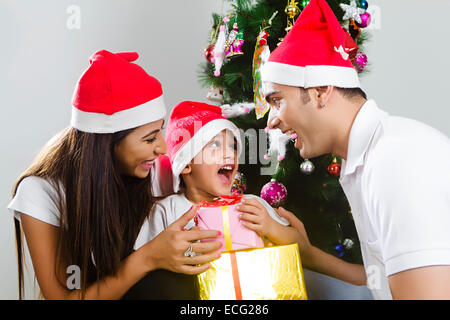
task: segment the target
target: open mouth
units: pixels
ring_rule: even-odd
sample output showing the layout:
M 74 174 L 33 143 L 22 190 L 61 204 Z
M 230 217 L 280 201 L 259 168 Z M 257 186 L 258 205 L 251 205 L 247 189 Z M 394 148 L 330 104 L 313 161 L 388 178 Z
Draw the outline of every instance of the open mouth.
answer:
M 233 164 L 225 164 L 219 168 L 218 173 L 219 178 L 223 184 L 231 184 L 233 180 L 233 175 L 235 167 L 235 165 Z
M 288 136 L 289 136 L 293 139 L 296 139 L 298 135 L 297 134 L 293 129 L 290 129 L 283 132 L 283 133 Z
M 149 170 L 150 170 L 153 165 L 155 161 L 155 159 L 151 160 L 148 160 L 144 161 L 140 164 L 144 169 Z
M 301 147 L 300 146 L 300 140 L 301 140 L 299 135 L 297 134 L 295 130 L 291 129 L 284 131 L 283 133 L 291 137 L 292 140 L 294 140 L 294 146 L 297 148 Z

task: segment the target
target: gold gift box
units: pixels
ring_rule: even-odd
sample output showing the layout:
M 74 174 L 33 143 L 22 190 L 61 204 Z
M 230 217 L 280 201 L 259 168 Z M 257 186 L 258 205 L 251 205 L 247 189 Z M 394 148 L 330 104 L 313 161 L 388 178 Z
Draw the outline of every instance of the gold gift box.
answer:
M 200 292 L 200 299 L 206 300 L 306 300 L 307 298 L 299 252 L 297 243 L 292 245 L 276 246 L 263 248 L 224 252 L 220 258 L 210 263 L 211 268 L 198 276 Z

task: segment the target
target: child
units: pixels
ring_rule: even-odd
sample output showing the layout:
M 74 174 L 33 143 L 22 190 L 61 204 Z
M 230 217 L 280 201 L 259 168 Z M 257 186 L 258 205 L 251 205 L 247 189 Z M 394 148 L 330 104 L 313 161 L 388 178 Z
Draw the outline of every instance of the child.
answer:
M 198 102 L 185 101 L 177 105 L 172 111 L 166 130 L 166 139 L 169 157 L 172 164 L 174 194 L 156 203 L 153 208 L 151 213 L 144 223 L 137 240 L 135 249 L 151 240 L 193 206 L 202 201 L 212 202 L 217 197 L 230 194 L 233 179 L 238 169 L 238 157 L 242 149 L 239 129 L 232 122 L 222 117 L 220 107 Z M 295 235 L 285 219 L 280 217 L 268 203 L 259 197 L 252 195 L 245 195 L 240 209 L 244 212 L 241 216 L 244 225 L 248 228 L 257 232 L 261 235 L 278 244 L 295 243 Z M 185 228 L 189 229 L 196 224 L 191 220 Z
M 135 250 L 154 238 L 193 206 L 202 201 L 212 202 L 218 196 L 230 194 L 233 179 L 238 169 L 238 157 L 242 148 L 239 130 L 232 122 L 222 117 L 220 107 L 197 102 L 186 101 L 179 104 L 172 111 L 166 130 L 166 139 L 169 157 L 172 165 L 174 194 L 155 203 L 150 214 L 144 222 L 135 244 Z M 135 297 L 151 299 L 198 299 L 197 276 L 183 275 L 164 270 L 158 270 L 148 274 L 140 283 L 139 287 L 133 288 L 125 298 L 134 299 Z M 242 217 L 244 225 L 275 242 L 279 244 L 295 243 L 295 235 L 285 219 L 278 216 L 274 209 L 264 200 L 253 195 L 246 195 L 242 202 Z M 189 229 L 195 226 L 193 218 L 184 228 Z

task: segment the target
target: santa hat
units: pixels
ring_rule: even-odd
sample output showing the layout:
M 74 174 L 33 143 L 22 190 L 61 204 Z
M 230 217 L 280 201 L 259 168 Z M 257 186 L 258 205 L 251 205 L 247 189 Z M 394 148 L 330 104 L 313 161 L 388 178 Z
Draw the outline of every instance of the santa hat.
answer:
M 168 153 L 172 165 L 174 193 L 179 191 L 179 177 L 182 171 L 203 148 L 208 142 L 223 130 L 228 129 L 233 134 L 237 141 L 237 151 L 239 156 L 242 149 L 241 139 L 239 130 L 233 123 L 222 116 L 222 111 L 220 107 L 204 103 L 189 101 L 184 101 L 175 106 L 171 113 L 165 133 Z
M 307 88 L 321 86 L 331 85 L 343 88 L 360 88 L 359 76 L 350 59 L 350 55 L 356 52 L 357 46 L 349 34 L 342 27 L 331 9 L 325 0 L 311 0 L 297 19 L 294 25 L 282 42 L 272 53 L 262 69 L 262 80 L 285 85 Z
M 83 73 L 76 86 L 72 101 L 72 111 L 71 126 L 81 131 L 93 133 L 112 133 L 141 126 L 147 123 L 163 119 L 166 114 L 161 84 L 157 79 L 149 75 L 139 66 L 133 63 L 139 56 L 136 52 L 113 53 L 101 49 L 90 57 L 90 67 Z

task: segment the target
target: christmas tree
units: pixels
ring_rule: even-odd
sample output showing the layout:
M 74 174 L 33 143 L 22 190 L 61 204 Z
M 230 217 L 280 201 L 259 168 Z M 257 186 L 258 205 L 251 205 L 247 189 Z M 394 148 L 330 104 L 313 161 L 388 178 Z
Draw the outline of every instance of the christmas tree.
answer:
M 339 183 L 340 159 L 328 154 L 314 159 L 302 159 L 290 138 L 272 135 L 271 148 L 262 161 L 255 161 L 255 156 L 261 154 L 261 148 L 265 153 L 268 142 L 267 127 L 268 107 L 261 93 L 260 66 L 267 58 L 268 52 L 274 50 L 283 39 L 309 1 L 277 0 L 232 0 L 231 11 L 224 13 L 213 13 L 213 23 L 209 37 L 209 43 L 205 49 L 205 62 L 200 65 L 199 80 L 202 85 L 209 88 L 208 99 L 221 105 L 234 123 L 246 133 L 264 132 L 264 134 L 245 134 L 245 159 L 241 159 L 239 170 L 245 178 L 243 183 L 247 193 L 259 195 L 266 184 L 287 190 L 287 198 L 277 203 L 277 199 L 271 199 L 274 206 L 282 204 L 284 208 L 293 212 L 304 224 L 312 244 L 349 262 L 362 263 L 359 243 L 348 202 Z M 368 4 L 366 0 L 354 1 L 327 0 L 329 5 L 342 25 L 349 33 L 359 47 L 358 51 L 349 53 L 355 67 L 360 73 L 367 72 L 367 58 L 362 51 L 363 44 L 369 38 L 364 28 L 370 24 L 370 14 L 366 11 Z M 261 174 L 261 169 L 270 167 L 273 162 L 277 164 L 272 176 Z M 275 155 L 273 145 L 278 146 L 275 150 Z

